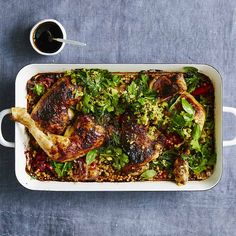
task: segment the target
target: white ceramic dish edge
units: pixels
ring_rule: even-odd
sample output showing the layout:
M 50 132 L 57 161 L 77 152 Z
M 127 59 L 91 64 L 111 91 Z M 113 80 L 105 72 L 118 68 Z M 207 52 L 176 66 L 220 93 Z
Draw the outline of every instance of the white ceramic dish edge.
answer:
M 236 109 L 231 107 L 222 107 L 222 80 L 218 71 L 214 68 L 212 66 L 200 64 L 30 64 L 21 69 L 16 77 L 15 92 L 15 106 L 20 107 L 26 107 L 26 84 L 29 79 L 37 73 L 52 72 L 61 72 L 67 70 L 78 68 L 94 68 L 107 69 L 111 71 L 137 71 L 151 69 L 156 69 L 168 71 L 182 71 L 184 66 L 192 66 L 198 68 L 199 71 L 209 76 L 213 83 L 215 90 L 215 113 L 216 135 L 216 143 L 217 161 L 213 175 L 205 181 L 189 181 L 185 186 L 177 186 L 174 182 L 168 181 L 154 181 L 118 183 L 77 182 L 75 183 L 71 182 L 47 181 L 39 181 L 32 178 L 25 171 L 26 162 L 25 155 L 25 147 L 27 143 L 27 136 L 25 132 L 25 128 L 21 125 L 17 123 L 15 125 L 15 144 L 6 141 L 0 132 L 0 144 L 9 147 L 15 147 L 15 173 L 18 180 L 23 186 L 31 190 L 64 191 L 186 191 L 207 190 L 215 186 L 219 181 L 221 177 L 223 161 L 222 150 L 223 143 L 222 138 L 222 111 L 229 112 L 236 116 Z M 3 117 L 10 112 L 8 108 L 0 113 L 0 131 Z M 236 138 L 232 139 L 234 140 L 224 141 L 224 146 L 231 146 L 236 144 Z

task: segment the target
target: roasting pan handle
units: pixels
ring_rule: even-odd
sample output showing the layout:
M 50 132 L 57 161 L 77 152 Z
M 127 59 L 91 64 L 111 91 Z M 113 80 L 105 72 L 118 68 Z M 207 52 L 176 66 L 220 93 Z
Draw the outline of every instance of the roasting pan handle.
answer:
M 223 145 L 224 147 L 236 145 L 236 136 L 234 139 L 230 140 L 225 140 L 223 141 Z M 230 107 L 223 107 L 223 112 L 230 113 L 234 115 L 235 117 L 236 115 L 236 108 Z
M 5 116 L 9 114 L 11 114 L 11 109 L 4 109 L 6 110 L 2 110 L 0 113 L 0 144 L 6 147 L 10 147 L 14 148 L 15 147 L 15 143 L 6 141 L 3 136 L 2 133 L 2 122 Z

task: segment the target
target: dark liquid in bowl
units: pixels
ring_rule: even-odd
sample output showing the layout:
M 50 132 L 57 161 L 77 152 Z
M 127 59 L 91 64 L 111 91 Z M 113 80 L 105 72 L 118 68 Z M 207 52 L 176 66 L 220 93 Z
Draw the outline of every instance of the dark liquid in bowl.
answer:
M 59 50 L 62 45 L 62 43 L 55 41 L 54 41 L 50 38 L 63 38 L 63 34 L 60 28 L 56 23 L 52 22 L 47 22 L 40 25 L 36 29 L 34 33 L 34 42 L 37 48 L 41 51 L 47 53 L 53 53 Z

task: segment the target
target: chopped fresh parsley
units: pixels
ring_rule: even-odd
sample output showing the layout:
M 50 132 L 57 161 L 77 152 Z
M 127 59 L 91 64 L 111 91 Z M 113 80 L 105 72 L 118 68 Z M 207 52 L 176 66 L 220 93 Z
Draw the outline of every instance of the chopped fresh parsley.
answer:
M 120 144 L 120 136 L 118 132 L 113 132 L 111 138 L 110 143 L 115 146 L 119 146 Z
M 100 117 L 108 113 L 120 113 L 124 112 L 120 109 L 118 109 L 119 98 L 119 94 L 117 88 L 116 88 L 121 82 L 120 76 L 116 75 L 112 75 L 111 73 L 106 70 L 94 69 L 79 69 L 66 73 L 71 76 L 72 83 L 76 83 L 84 88 L 83 95 L 81 92 L 79 95 L 83 96 L 80 107 L 79 105 L 77 109 L 81 109 L 83 113 L 91 113 L 98 117 Z
M 198 84 L 199 86 L 199 84 L 201 80 L 201 78 L 197 68 L 191 67 L 184 67 L 184 72 L 186 72 L 187 76 L 186 81 L 187 87 L 188 89 L 186 90 L 190 93 L 192 93 L 196 88 Z
M 161 120 L 163 116 L 163 108 L 165 107 L 166 103 L 159 103 L 156 92 L 149 88 L 148 83 L 149 78 L 146 74 L 141 74 L 139 78 L 131 82 L 127 87 L 122 96 L 123 101 L 126 105 L 128 107 L 132 110 L 137 117 L 138 124 L 148 125 L 151 121 L 154 124 L 158 124 Z
M 197 74 L 198 73 L 198 69 L 194 67 L 184 67 L 183 69 L 185 73 L 192 75 Z
M 59 177 L 63 177 L 67 175 L 68 175 L 68 173 L 71 169 L 72 171 L 72 162 L 59 163 L 59 162 L 54 161 L 50 163 L 52 164 L 51 165 L 55 171 L 58 176 Z
M 125 153 L 124 152 L 120 147 L 109 146 L 105 148 L 102 148 L 100 151 L 100 157 L 104 158 L 110 161 L 115 170 L 116 170 L 120 171 L 125 165 L 129 163 L 129 158 L 127 154 Z
M 177 151 L 171 150 L 167 150 L 165 151 L 155 160 L 150 163 L 151 166 L 157 166 L 162 169 L 171 169 L 173 166 L 173 164 L 175 160 L 178 155 L 179 154 L 175 152 Z
M 36 83 L 33 88 L 33 93 L 34 93 L 39 96 L 42 96 L 40 95 L 44 94 L 45 88 L 43 84 L 37 83 Z

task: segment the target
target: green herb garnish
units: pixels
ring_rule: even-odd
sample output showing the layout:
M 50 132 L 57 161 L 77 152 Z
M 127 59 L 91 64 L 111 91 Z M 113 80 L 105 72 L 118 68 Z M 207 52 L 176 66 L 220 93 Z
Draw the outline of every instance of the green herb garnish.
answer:
M 114 158 L 114 161 L 113 166 L 116 170 L 120 171 L 125 165 L 129 163 L 129 159 L 128 155 L 124 154 L 126 153 L 121 153 L 123 154 L 120 154 Z
M 155 160 L 150 163 L 151 166 L 158 166 L 162 169 L 169 169 L 173 167 L 173 164 L 175 160 L 178 155 L 174 150 L 168 150 L 166 151 L 165 151 Z
M 89 165 L 93 162 L 94 162 L 97 156 L 98 152 L 95 148 L 94 150 L 90 150 L 86 155 L 86 164 Z
M 54 169 L 58 176 L 58 177 L 62 177 L 68 174 L 68 170 L 69 172 L 72 168 L 72 162 L 59 163 L 59 162 L 54 161 L 50 163 L 52 164 L 51 165 Z
M 186 90 L 190 93 L 191 93 L 195 90 L 201 79 L 200 75 L 197 68 L 191 67 L 184 67 L 184 70 L 187 75 L 186 81 L 187 87 L 188 89 Z
M 192 106 L 186 99 L 182 98 L 181 100 L 182 104 L 182 106 L 184 110 L 185 111 L 190 115 L 194 115 L 195 111 Z
M 97 117 L 101 117 L 106 114 L 111 113 L 121 113 L 121 109 L 118 109 L 119 96 L 118 91 L 116 87 L 121 83 L 120 75 L 113 75 L 106 70 L 94 69 L 78 69 L 80 70 L 75 70 L 70 73 L 72 83 L 76 83 L 84 88 L 83 94 L 82 105 L 82 111 L 87 114 L 87 113 L 91 113 Z
M 129 163 L 129 158 L 127 154 L 125 153 L 124 152 L 120 147 L 109 146 L 105 148 L 102 148 L 100 151 L 100 157 L 104 158 L 110 161 L 115 170 L 120 171 L 125 165 Z
M 145 180 L 151 179 L 156 175 L 156 171 L 151 169 L 152 170 L 148 170 L 144 171 L 141 175 L 141 178 Z
M 36 83 L 33 88 L 33 93 L 34 93 L 39 96 L 40 96 L 44 93 L 45 89 L 43 84 Z
M 183 68 L 184 72 L 185 72 L 189 74 L 194 75 L 198 73 L 198 69 L 194 67 L 185 67 Z
M 200 151 L 200 148 L 199 139 L 201 135 L 201 132 L 200 127 L 197 123 L 196 125 L 195 123 L 192 135 L 192 139 L 190 143 L 192 148 L 198 151 Z

